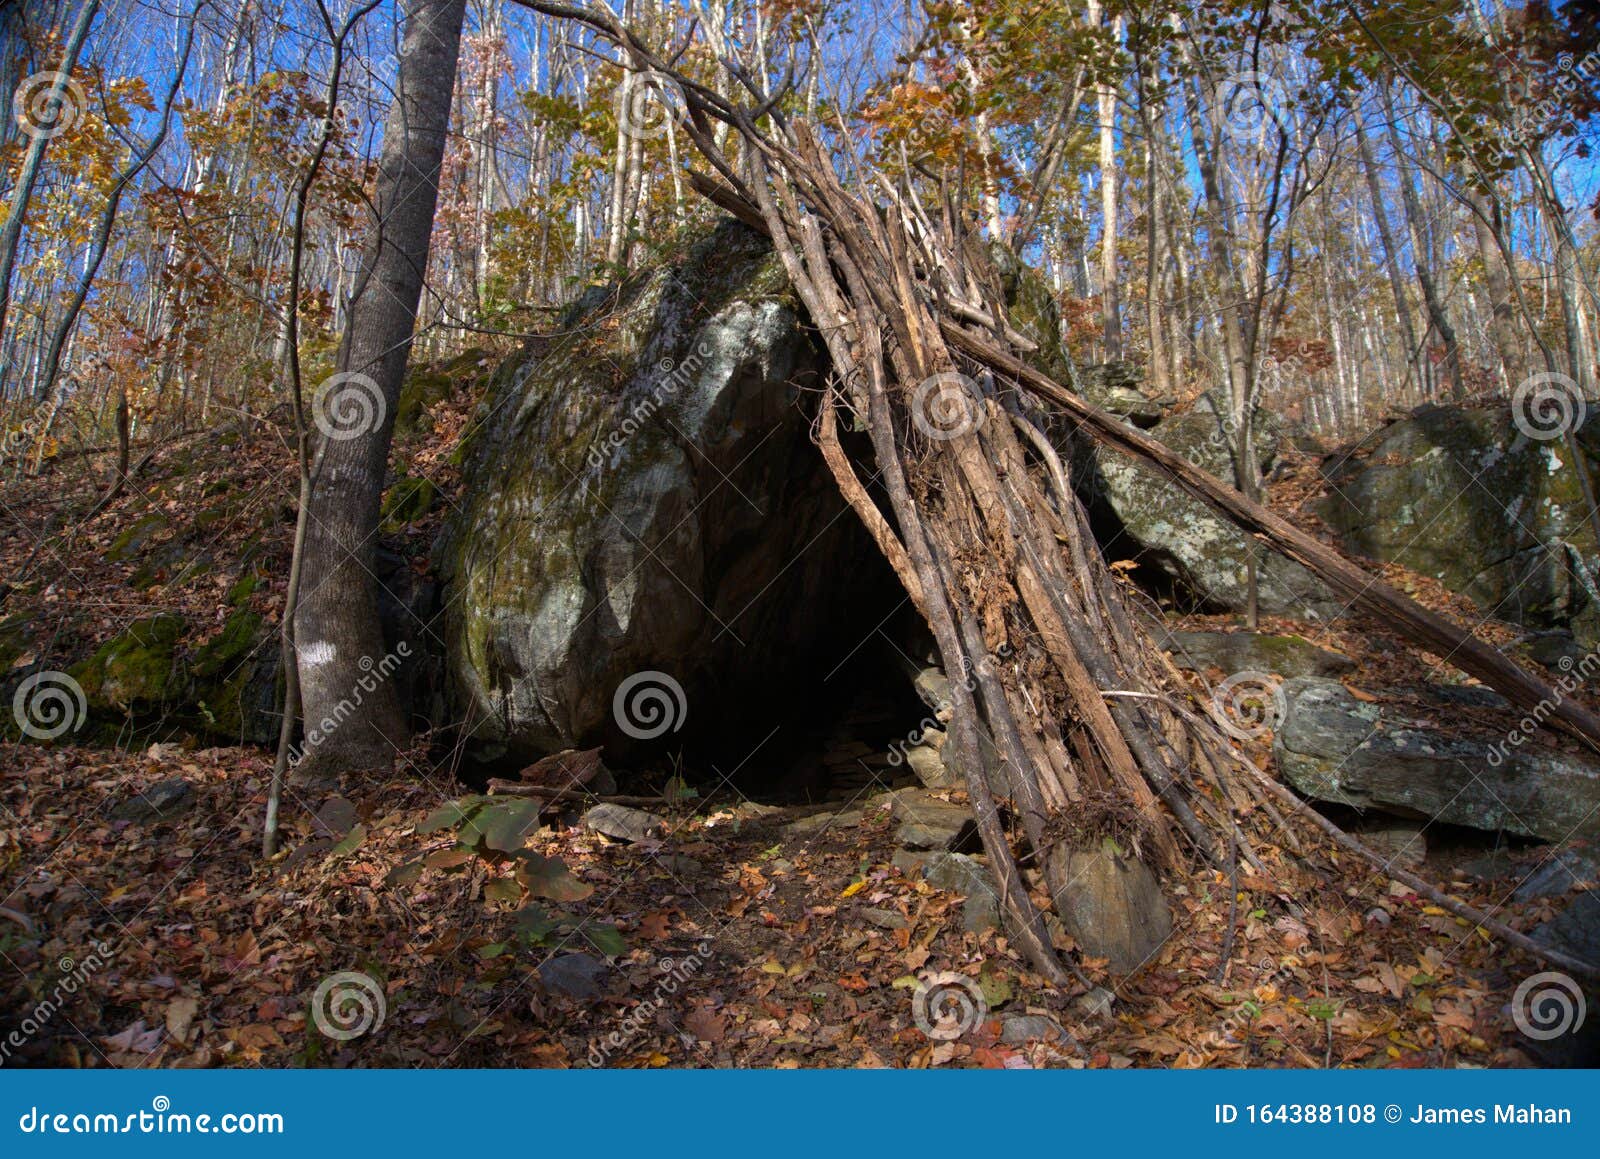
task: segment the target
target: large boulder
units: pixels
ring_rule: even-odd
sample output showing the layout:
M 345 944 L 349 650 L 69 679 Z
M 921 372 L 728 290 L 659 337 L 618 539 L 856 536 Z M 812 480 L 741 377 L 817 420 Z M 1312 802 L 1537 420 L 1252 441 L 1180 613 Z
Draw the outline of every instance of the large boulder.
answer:
M 1508 408 L 1429 407 L 1388 426 L 1363 458 L 1336 459 L 1326 470 L 1331 485 L 1319 513 L 1350 549 L 1379 561 L 1399 563 L 1471 598 L 1487 614 L 1539 629 L 1569 629 L 1589 646 L 1600 641 L 1600 608 L 1587 593 L 1600 566 L 1573 457 L 1565 439 L 1535 440 L 1519 427 Z M 1600 441 L 1600 423 L 1588 422 L 1579 443 Z M 1592 461 L 1596 450 L 1588 448 L 1583 458 Z
M 1253 540 L 1148 467 L 1112 450 L 1098 449 L 1079 477 L 1109 559 L 1131 559 L 1155 569 L 1181 601 L 1216 610 L 1241 610 L 1247 605 L 1247 575 Z M 1235 477 L 1226 421 L 1206 399 L 1192 410 L 1162 419 L 1146 432 L 1172 451 L 1227 483 Z M 1341 606 L 1307 570 L 1268 549 L 1257 549 L 1258 605 L 1261 612 L 1311 620 L 1337 614 Z M 1265 422 L 1259 435 L 1261 469 L 1270 467 L 1275 436 Z
M 775 256 L 755 232 L 729 221 L 691 245 L 679 260 L 637 273 L 615 288 L 592 290 L 566 314 L 558 341 L 509 362 L 495 375 L 466 455 L 462 504 L 450 519 L 439 554 L 446 590 L 446 643 L 451 674 L 481 757 L 520 756 L 606 743 L 611 751 L 649 740 L 682 745 L 696 726 L 736 716 L 738 703 L 767 691 L 779 703 L 786 674 L 875 604 L 864 593 L 889 573 L 839 495 L 811 441 L 803 394 L 818 383 L 821 358 Z M 621 714 L 612 712 L 620 688 L 638 674 L 650 674 L 624 692 Z
M 1552 841 L 1600 836 L 1600 761 L 1555 752 L 1526 743 L 1512 744 L 1464 735 L 1449 722 L 1460 720 L 1463 710 L 1504 708 L 1506 702 L 1488 690 L 1437 686 L 1416 690 L 1426 712 L 1358 700 L 1338 681 L 1302 677 L 1282 684 L 1282 711 L 1273 740 L 1279 774 L 1303 795 L 1322 801 Z

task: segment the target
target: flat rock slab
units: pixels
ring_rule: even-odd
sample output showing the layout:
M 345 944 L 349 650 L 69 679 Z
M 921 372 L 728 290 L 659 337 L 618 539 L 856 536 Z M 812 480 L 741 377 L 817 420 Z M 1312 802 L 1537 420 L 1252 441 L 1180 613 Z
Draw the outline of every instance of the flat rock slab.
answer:
M 1108 848 L 1064 850 L 1056 855 L 1065 858 L 1064 885 L 1056 895 L 1057 913 L 1083 953 L 1108 960 L 1112 973 L 1129 974 L 1146 964 L 1162 947 L 1172 930 L 1171 914 L 1155 875 L 1139 861 Z
M 538 969 L 541 980 L 549 990 L 567 997 L 583 1001 L 596 1001 L 602 994 L 601 982 L 609 972 L 609 967 L 601 960 L 584 952 L 557 956 L 542 964 Z
M 1538 748 L 1533 744 L 1505 745 L 1502 737 L 1476 738 L 1461 736 L 1451 725 L 1465 708 L 1491 707 L 1505 703 L 1487 690 L 1430 686 L 1419 693 L 1430 702 L 1426 719 L 1403 707 L 1361 702 L 1336 681 L 1302 677 L 1282 685 L 1284 715 L 1273 742 L 1279 773 L 1299 792 L 1317 800 L 1547 840 L 1600 835 L 1600 762 Z
M 1009 1045 L 1018 1045 L 1038 1041 L 1049 1042 L 1064 1038 L 1064 1029 L 1054 1020 L 1044 1015 L 1008 1015 L 1001 1022 L 1001 1041 Z
M 1514 900 L 1523 901 L 1564 895 L 1574 889 L 1586 886 L 1593 890 L 1600 884 L 1600 851 L 1583 850 L 1570 848 L 1557 851 L 1533 868 L 1513 893 Z
M 899 823 L 895 834 L 898 844 L 911 849 L 952 850 L 975 847 L 977 836 L 974 815 L 968 807 L 945 800 L 924 789 L 904 789 L 893 795 L 890 814 Z
M 787 836 L 803 838 L 813 837 L 831 829 L 853 827 L 860 824 L 864 815 L 861 810 L 846 810 L 839 812 L 821 812 L 800 818 L 783 826 L 781 831 Z
M 637 843 L 654 840 L 658 837 L 665 819 L 643 810 L 609 803 L 602 803 L 586 811 L 583 816 L 583 824 L 591 830 L 613 838 Z
M 119 803 L 112 808 L 110 815 L 112 819 L 140 823 L 148 823 L 167 819 L 193 804 L 193 788 L 180 776 L 156 782 L 137 795 Z

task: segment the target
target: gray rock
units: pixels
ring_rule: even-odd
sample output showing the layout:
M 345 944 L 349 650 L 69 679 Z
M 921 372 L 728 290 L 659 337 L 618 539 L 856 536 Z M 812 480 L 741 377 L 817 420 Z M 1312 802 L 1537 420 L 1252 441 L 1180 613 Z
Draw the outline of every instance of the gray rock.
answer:
M 897 843 L 909 848 L 953 850 L 973 844 L 976 838 L 975 820 L 969 808 L 940 799 L 925 789 L 905 789 L 895 793 L 891 810 L 892 816 L 899 824 L 895 834 Z
M 1283 684 L 1284 717 L 1273 738 L 1279 772 L 1297 791 L 1317 800 L 1547 840 L 1600 835 L 1600 762 L 1541 749 L 1526 743 L 1517 747 L 1465 737 L 1448 725 L 1462 706 L 1504 703 L 1483 690 L 1431 686 L 1418 692 L 1435 704 L 1429 720 L 1410 717 L 1398 707 L 1357 701 L 1339 682 L 1302 677 Z
M 571 953 L 554 957 L 539 966 L 538 972 L 545 987 L 556 994 L 583 1001 L 596 1001 L 602 996 L 601 982 L 611 970 L 605 962 L 587 953 Z
M 1537 940 L 1588 962 L 1600 964 L 1600 893 L 1586 892 L 1578 895 L 1553 919 L 1537 928 L 1532 935 Z
M 935 888 L 959 894 L 965 898 L 963 905 L 963 928 L 977 934 L 1002 925 L 998 888 L 990 869 L 964 854 L 942 852 L 930 855 L 923 864 L 923 877 Z
M 1056 856 L 1064 858 L 1063 874 L 1065 883 L 1055 896 L 1057 914 L 1082 951 L 1092 956 L 1107 959 L 1112 973 L 1130 974 L 1148 962 L 1166 941 L 1172 930 L 1171 915 L 1155 875 L 1136 858 L 1119 853 L 1108 842 L 1100 849 L 1060 850 Z
M 1566 439 L 1530 440 L 1515 423 L 1510 408 L 1427 407 L 1386 428 L 1361 460 L 1341 459 L 1325 469 L 1332 485 L 1318 512 L 1349 549 L 1380 561 L 1401 563 L 1472 599 L 1486 613 L 1535 628 L 1569 628 L 1588 646 L 1600 639 L 1600 615 L 1572 561 L 1576 552 L 1591 576 L 1600 575 L 1600 562 Z M 1591 413 L 1580 429 L 1579 441 L 1592 465 L 1600 430 Z
M 1077 385 L 1084 398 L 1102 410 L 1130 419 L 1137 426 L 1147 428 L 1159 422 L 1166 412 L 1166 403 L 1148 396 L 1143 389 L 1143 375 L 1137 365 L 1123 361 L 1088 365 L 1077 369 Z
M 591 808 L 583 814 L 583 824 L 591 830 L 616 839 L 632 842 L 644 842 L 656 839 L 664 822 L 662 817 L 643 810 L 610 803 L 602 803 Z
M 193 805 L 193 791 L 189 783 L 181 777 L 172 777 L 155 783 L 135 796 L 118 803 L 111 811 L 111 818 L 138 823 L 149 823 L 168 819 Z
M 1248 564 L 1254 541 L 1150 469 L 1115 451 L 1095 450 L 1087 469 L 1076 472 L 1086 500 L 1118 533 L 1103 546 L 1110 559 L 1135 558 L 1165 573 L 1182 591 L 1201 604 L 1240 611 L 1246 605 Z M 1315 620 L 1338 614 L 1343 606 L 1307 570 L 1268 549 L 1257 550 L 1260 611 Z M 1187 460 L 1224 481 L 1232 482 L 1233 470 L 1225 424 L 1208 407 L 1165 418 L 1148 433 Z M 1258 446 L 1270 448 L 1274 440 L 1262 433 Z M 1271 460 L 1270 450 L 1262 452 L 1263 467 Z
M 1114 992 L 1102 986 L 1094 986 L 1088 992 L 1076 998 L 1075 1003 L 1086 1015 L 1093 1017 L 1110 1016 L 1117 998 Z
M 916 851 L 900 849 L 895 851 L 891 859 L 891 864 L 905 875 L 913 877 L 921 877 L 928 863 L 936 854 L 923 851 Z
M 950 681 L 941 668 L 929 666 L 920 670 L 913 680 L 913 687 L 925 705 L 936 712 L 950 709 L 952 705 Z
M 1333 677 L 1352 670 L 1355 662 L 1344 654 L 1319 647 L 1300 635 L 1209 631 L 1170 631 L 1162 639 L 1161 647 L 1173 654 L 1173 661 L 1180 668 L 1203 671 L 1215 667 L 1229 674 L 1248 670 L 1269 673 L 1285 678 L 1308 676 Z
M 832 829 L 855 827 L 860 824 L 864 815 L 861 810 L 847 810 L 839 812 L 824 811 L 800 818 L 783 826 L 782 830 L 787 836 L 803 838 L 814 837 Z
M 957 779 L 944 762 L 941 751 L 927 744 L 922 744 L 904 750 L 905 763 L 923 786 L 933 789 L 947 789 L 959 786 Z
M 814 630 L 818 607 L 876 620 L 886 574 L 881 557 L 846 509 L 809 436 L 802 395 L 821 367 L 784 272 L 763 237 L 730 221 L 693 246 L 682 259 L 639 272 L 618 288 L 592 291 L 563 318 L 564 337 L 512 360 L 494 372 L 465 461 L 462 498 L 435 553 L 447 588 L 445 633 L 450 673 L 460 709 L 482 723 L 475 743 L 483 757 L 532 755 L 604 744 L 608 757 L 633 745 L 675 743 L 734 688 L 745 698 L 786 695 L 788 673 L 840 636 Z M 614 719 L 613 699 L 625 679 L 642 672 L 665 672 L 683 691 L 659 716 Z
M 1056 1021 L 1046 1016 L 1038 1015 L 1008 1015 L 1002 1020 L 1001 1041 L 1009 1045 L 1020 1045 L 1037 1041 L 1051 1042 L 1064 1037 L 1064 1031 Z
M 1562 896 L 1576 888 L 1587 886 L 1593 889 L 1600 881 L 1600 853 L 1572 848 L 1560 850 L 1538 864 L 1513 892 L 1513 900 L 1524 901 L 1541 898 Z
M 874 925 L 884 929 L 895 930 L 908 928 L 909 922 L 902 914 L 882 908 L 864 907 L 859 912 L 864 919 Z

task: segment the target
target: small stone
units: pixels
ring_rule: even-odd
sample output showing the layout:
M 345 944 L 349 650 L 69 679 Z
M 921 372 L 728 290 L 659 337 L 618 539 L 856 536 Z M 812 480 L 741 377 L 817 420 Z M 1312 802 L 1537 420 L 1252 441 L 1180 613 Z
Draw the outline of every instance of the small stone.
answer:
M 863 813 L 859 810 L 850 810 L 842 812 L 823 812 L 800 818 L 783 827 L 784 834 L 795 837 L 813 837 L 831 829 L 856 826 L 862 821 Z
M 1110 1016 L 1115 1003 L 1115 994 L 1110 990 L 1101 986 L 1096 986 L 1076 1000 L 1077 1005 L 1090 1017 Z
M 541 980 L 547 989 L 564 996 L 584 1001 L 598 1000 L 602 993 L 599 983 L 610 970 L 603 961 L 587 953 L 574 953 L 557 956 L 542 964 L 538 970 Z
M 591 830 L 616 839 L 632 842 L 645 842 L 656 838 L 665 819 L 643 810 L 609 803 L 602 803 L 586 811 L 583 816 L 583 824 Z
M 143 792 L 116 805 L 111 812 L 112 819 L 141 823 L 159 821 L 171 816 L 192 804 L 192 787 L 180 776 L 160 781 L 146 788 Z
M 924 704 L 935 711 L 949 709 L 952 705 L 950 680 L 941 668 L 931 666 L 920 670 L 913 680 L 913 687 Z
M 1006 1045 L 1022 1045 L 1034 1041 L 1054 1041 L 1064 1036 L 1063 1028 L 1054 1020 L 1044 1015 L 1008 1015 L 1002 1020 L 1001 1039 Z
M 933 789 L 945 789 L 957 787 L 959 782 L 945 765 L 940 749 L 927 744 L 923 744 L 907 749 L 904 754 L 905 764 L 925 787 Z
M 884 929 L 893 930 L 906 929 L 909 925 L 908 920 L 902 915 L 894 911 L 885 909 L 868 907 L 859 911 L 864 919 L 874 925 Z
M 990 870 L 965 854 L 942 852 L 929 857 L 923 868 L 924 878 L 936 888 L 959 894 L 966 899 L 963 905 L 963 928 L 976 934 L 1000 925 L 999 893 Z
M 975 848 L 976 829 L 973 814 L 967 807 L 946 801 L 925 790 L 907 789 L 895 794 L 892 806 L 892 816 L 901 823 L 896 833 L 896 842 L 908 848 L 956 850 L 964 847 Z

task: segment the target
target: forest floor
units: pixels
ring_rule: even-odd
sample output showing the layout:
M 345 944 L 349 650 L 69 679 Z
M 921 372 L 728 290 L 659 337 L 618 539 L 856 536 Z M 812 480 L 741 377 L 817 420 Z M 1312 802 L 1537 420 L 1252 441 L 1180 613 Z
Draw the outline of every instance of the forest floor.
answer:
M 1052 991 L 998 932 L 966 933 L 959 919 L 965 900 L 893 867 L 892 824 L 879 796 L 863 794 L 861 821 L 806 834 L 786 827 L 808 811 L 713 797 L 673 812 L 659 841 L 617 842 L 559 820 L 532 835 L 531 848 L 560 858 L 594 893 L 575 907 L 583 922 L 565 944 L 530 951 L 510 938 L 513 906 L 484 895 L 493 871 L 477 862 L 395 883 L 396 867 L 454 844 L 453 835 L 415 832 L 441 796 L 427 771 L 409 770 L 291 808 L 290 853 L 271 864 L 259 859 L 259 827 L 270 763 L 260 750 L 155 747 L 144 753 L 10 745 L 0 748 L 7 906 L 31 915 L 32 929 L 0 920 L 0 1008 L 40 1023 L 15 1060 L 29 1066 L 584 1066 L 598 1059 L 612 1066 L 1495 1066 L 1528 1064 L 1504 1010 L 1520 968 L 1484 935 L 1336 851 L 1310 848 L 1303 861 L 1266 851 L 1270 880 L 1240 866 L 1236 937 L 1224 972 L 1229 879 L 1206 871 L 1171 884 L 1177 930 L 1155 960 L 1131 978 L 1114 981 L 1089 960 L 1088 977 L 1116 995 L 1109 1014 L 1092 1012 L 1084 994 Z M 323 978 L 358 970 L 382 984 L 385 1020 L 353 1041 L 328 1039 L 309 1019 L 310 996 Z M 931 971 L 967 975 L 981 990 L 988 1014 L 957 1042 L 933 1041 L 914 1023 L 915 986 Z M 548 982 L 539 965 L 589 948 L 583 932 L 604 923 L 619 932 L 628 948 L 600 978 Z M 140 821 L 113 819 L 118 805 L 173 777 L 193 786 L 188 798 Z M 1431 866 L 1458 894 L 1484 906 L 1502 906 L 1508 886 Z M 1550 916 L 1548 901 L 1499 911 L 1524 928 Z M 63 999 L 61 981 L 86 975 Z M 61 1009 L 38 1012 L 54 993 Z
M 687 804 L 657 808 L 669 821 L 659 840 L 613 841 L 559 816 L 531 836 L 530 848 L 560 859 L 593 893 L 572 907 L 581 925 L 565 942 L 530 949 L 510 936 L 513 906 L 490 888 L 494 870 L 478 861 L 396 876 L 396 868 L 451 846 L 454 836 L 417 831 L 440 801 L 469 791 L 419 751 L 414 766 L 288 802 L 286 853 L 268 864 L 258 856 L 270 754 L 129 728 L 95 747 L 0 743 L 0 1027 L 33 1027 L 0 1061 L 63 1066 L 729 1066 L 1513 1066 L 1533 1063 L 1506 1010 L 1517 981 L 1538 967 L 1298 827 L 1300 857 L 1263 841 L 1264 876 L 1242 863 L 1236 880 L 1207 870 L 1168 879 L 1176 930 L 1156 958 L 1129 979 L 1084 962 L 1088 982 L 1115 995 L 1108 1012 L 1083 987 L 1060 993 L 1034 974 L 1001 933 L 964 930 L 966 900 L 899 868 L 885 789 L 873 776 L 829 809 L 862 813 L 849 824 L 806 825 L 811 809 L 749 802 L 725 787 Z M 105 457 L 61 457 L 43 478 L 8 486 L 0 548 L 4 628 L 17 639 L 5 665 L 78 660 L 135 619 L 170 610 L 185 618 L 185 648 L 200 649 L 223 633 L 239 599 L 270 628 L 281 605 L 293 511 L 293 464 L 281 428 L 268 423 L 249 438 L 192 437 L 152 458 L 129 491 L 88 520 L 109 470 Z M 431 402 L 427 426 L 397 443 L 399 468 L 437 484 L 438 502 L 385 538 L 419 572 L 458 478 L 450 456 L 474 400 L 464 385 Z M 1350 618 L 1328 628 L 1268 620 L 1266 628 L 1304 632 L 1358 661 L 1352 684 L 1368 697 L 1447 672 L 1437 657 L 1414 656 L 1378 625 Z M 1443 843 L 1421 872 L 1523 931 L 1549 919 L 1560 899 L 1510 903 L 1520 855 L 1502 849 L 1496 874 L 1468 872 L 1486 850 Z M 329 1038 L 308 1014 L 318 983 L 352 970 L 381 984 L 385 1018 L 358 1039 Z M 987 1013 L 955 1042 L 930 1038 L 915 1020 L 918 981 L 948 971 L 970 979 Z M 1431 582 L 1389 568 L 1388 576 L 1425 603 L 1503 644 L 1513 636 Z M 577 977 L 550 963 L 594 950 L 585 931 L 612 927 L 626 946 L 602 975 Z M 1274 483 L 1274 506 L 1307 526 L 1314 473 L 1310 456 Z M 126 809 L 140 794 L 178 777 L 188 786 L 182 798 L 154 812 Z

